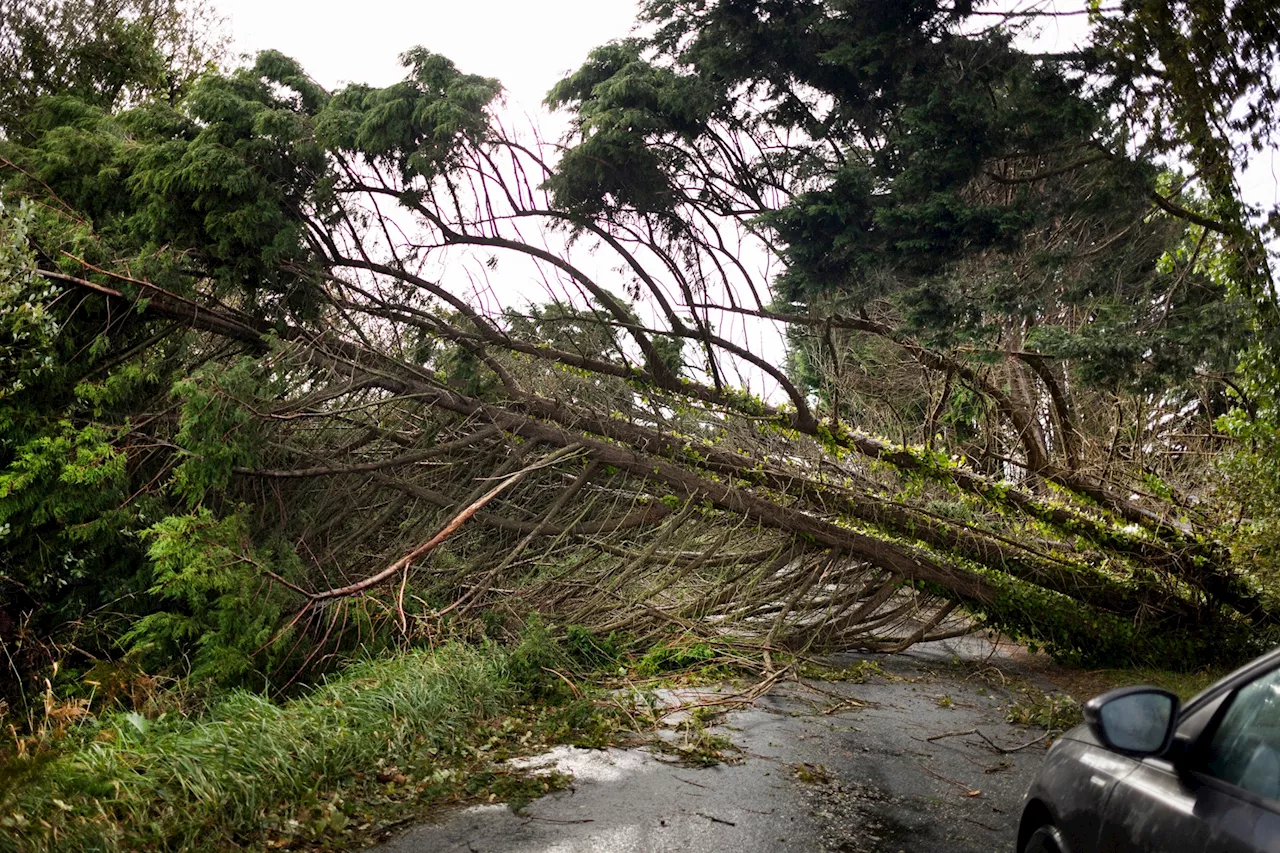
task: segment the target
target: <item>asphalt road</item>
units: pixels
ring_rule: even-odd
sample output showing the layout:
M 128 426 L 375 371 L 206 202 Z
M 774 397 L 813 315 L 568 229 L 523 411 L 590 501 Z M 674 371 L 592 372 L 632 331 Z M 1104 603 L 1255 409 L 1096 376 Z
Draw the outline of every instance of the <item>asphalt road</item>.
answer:
M 645 749 L 582 750 L 562 747 L 541 760 L 573 775 L 572 786 L 531 803 L 520 815 L 499 804 L 463 809 L 439 824 L 418 827 L 378 849 L 382 853 L 435 853 L 439 851 L 512 851 L 516 853 L 636 853 L 640 851 L 832 851 L 879 853 L 1012 851 L 1021 799 L 1042 759 L 1045 741 L 1011 752 L 1044 732 L 1005 723 L 1005 707 L 1034 676 L 1000 654 L 982 663 L 991 646 L 972 640 L 920 647 L 900 656 L 841 655 L 832 661 L 839 666 L 873 659 L 884 671 L 862 683 L 844 681 L 783 684 L 748 708 L 728 714 L 717 728 L 741 750 L 741 761 L 705 768 L 681 766 L 669 756 Z

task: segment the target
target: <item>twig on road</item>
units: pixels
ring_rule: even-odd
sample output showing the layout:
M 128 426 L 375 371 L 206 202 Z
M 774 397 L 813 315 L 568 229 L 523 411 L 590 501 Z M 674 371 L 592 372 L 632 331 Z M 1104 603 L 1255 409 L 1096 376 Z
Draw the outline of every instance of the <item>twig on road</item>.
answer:
M 925 738 L 929 742 L 933 742 L 945 738 L 962 736 L 974 734 L 980 734 L 977 729 L 971 729 L 967 730 L 963 730 L 946 732 Z
M 977 796 L 981 794 L 980 789 L 975 789 L 962 782 L 950 778 L 942 775 L 934 771 L 922 763 L 920 766 L 927 773 L 941 780 L 957 786 L 964 790 L 967 796 Z
M 736 826 L 735 822 L 730 821 L 713 816 L 705 813 L 697 812 L 696 814 L 709 820 L 715 823 L 731 826 Z
M 708 786 L 682 778 L 683 777 L 673 776 L 676 780 L 690 785 L 706 789 Z
M 979 730 L 975 729 L 961 730 L 945 732 L 925 738 L 929 742 L 934 742 L 945 738 L 965 736 L 976 734 L 991 748 L 1000 754 L 1011 754 L 1039 743 L 1052 735 L 1057 734 L 1057 730 L 1050 730 L 1033 740 L 1015 747 L 1008 748 L 999 746 Z
M 1057 730 L 1050 730 L 1033 740 L 1015 747 L 1009 748 L 1000 747 L 984 734 L 975 729 L 973 733 L 977 734 L 994 750 L 1002 754 L 1011 754 L 1036 744 L 1057 733 Z
M 870 707 L 869 703 L 859 700 L 851 698 L 847 698 L 831 705 L 822 712 L 825 715 L 833 715 L 842 712 L 846 710 Z

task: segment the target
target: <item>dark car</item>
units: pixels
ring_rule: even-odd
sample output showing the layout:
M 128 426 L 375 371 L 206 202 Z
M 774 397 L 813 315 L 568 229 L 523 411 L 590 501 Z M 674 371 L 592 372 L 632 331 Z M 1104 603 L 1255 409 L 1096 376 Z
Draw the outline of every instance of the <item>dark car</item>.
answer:
M 1017 841 L 1018 853 L 1088 853 L 1118 851 L 1149 851 L 1163 853 L 1280 851 L 1280 652 L 1279 648 L 1221 680 L 1180 708 L 1176 695 L 1154 687 L 1120 688 L 1091 700 L 1084 708 L 1085 723 L 1064 734 L 1052 747 L 1025 800 Z

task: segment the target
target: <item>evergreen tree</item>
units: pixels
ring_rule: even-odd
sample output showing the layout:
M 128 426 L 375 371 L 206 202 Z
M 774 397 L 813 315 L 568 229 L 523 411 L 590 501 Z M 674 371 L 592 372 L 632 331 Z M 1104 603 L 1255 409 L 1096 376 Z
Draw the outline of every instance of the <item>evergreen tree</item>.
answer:
M 601 47 L 548 95 L 574 122 L 563 148 L 531 146 L 493 119 L 501 85 L 420 48 L 405 54 L 402 82 L 324 91 L 290 58 L 266 51 L 249 66 L 189 79 L 144 6 L 111 7 L 126 55 L 64 67 L 47 56 L 29 21 L 58 18 L 70 5 L 25 6 L 6 43 L 23 45 L 23 87 L 0 145 L 5 240 L 0 243 L 0 600 L 6 644 L 20 634 L 53 656 L 77 628 L 108 626 L 91 652 L 230 684 L 284 684 L 346 643 L 410 636 L 415 600 L 430 619 L 467 615 L 503 600 L 613 625 L 624 587 L 683 624 L 690 606 L 724 626 L 775 615 L 779 599 L 828 609 L 820 622 L 797 620 L 791 635 L 888 647 L 934 635 L 962 603 L 971 617 L 1092 664 L 1179 655 L 1190 664 L 1264 643 L 1277 620 L 1258 571 L 1222 532 L 1231 503 L 1207 490 L 1208 465 L 1256 392 L 1236 363 L 1263 324 L 1254 226 L 1210 167 L 1225 138 L 1188 135 L 1194 180 L 1167 167 L 1174 135 L 1135 146 L 1132 57 L 1168 46 L 1137 47 L 1099 10 L 1093 48 L 1064 58 L 1027 55 L 1005 25 L 974 32 L 967 10 L 924 0 L 654 0 L 644 10 L 651 35 Z M 716 560 L 673 549 L 670 562 L 714 589 L 667 596 L 672 580 L 639 583 L 658 545 L 633 553 L 629 530 L 667 538 L 699 517 L 699 552 L 747 524 L 761 548 L 713 583 L 694 570 Z M 572 567 L 618 557 L 590 586 L 520 556 L 542 546 Z M 1266 15 L 1234 22 L 1241 35 L 1214 50 L 1266 55 Z M 758 349 L 744 318 L 787 328 L 787 359 Z M 1186 129 L 1203 110 L 1184 83 L 1164 93 Z M 1263 83 L 1222 80 L 1212 98 L 1256 97 Z M 484 526 L 449 558 L 437 546 L 465 522 Z M 819 566 L 825 580 L 793 586 L 789 563 Z M 749 394 L 742 376 L 776 384 L 776 399 Z M 599 277 L 582 260 L 608 258 Z

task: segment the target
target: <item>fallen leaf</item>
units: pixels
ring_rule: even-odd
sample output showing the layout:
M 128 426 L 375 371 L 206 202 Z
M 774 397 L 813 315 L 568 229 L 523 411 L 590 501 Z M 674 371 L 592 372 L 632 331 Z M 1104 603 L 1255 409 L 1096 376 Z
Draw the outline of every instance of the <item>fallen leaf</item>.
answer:
M 401 772 L 397 766 L 392 765 L 378 771 L 377 776 L 378 781 L 385 783 L 403 783 L 408 778 Z

